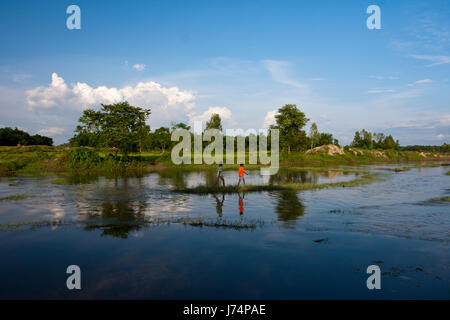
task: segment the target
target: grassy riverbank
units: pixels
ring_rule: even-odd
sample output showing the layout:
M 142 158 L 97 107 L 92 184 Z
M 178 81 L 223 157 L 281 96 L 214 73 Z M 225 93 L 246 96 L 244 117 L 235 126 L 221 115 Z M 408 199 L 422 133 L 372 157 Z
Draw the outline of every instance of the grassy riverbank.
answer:
M 120 155 L 115 159 L 107 149 L 95 150 L 94 149 L 40 146 L 23 146 L 21 147 L 0 147 L 0 176 L 28 175 L 26 176 L 88 174 L 107 175 L 136 175 L 173 168 L 177 168 L 186 171 L 212 169 L 216 165 L 198 164 L 188 164 L 176 166 L 170 161 L 170 152 L 162 153 L 155 153 L 149 152 L 138 154 Z M 352 148 L 342 148 L 334 146 L 324 146 L 307 151 L 280 155 L 280 167 L 290 167 L 352 165 L 382 163 L 431 162 L 441 162 L 450 161 L 450 154 L 437 154 L 420 152 L 387 150 L 388 151 L 367 150 Z M 224 170 L 236 169 L 238 164 L 230 165 L 224 164 Z M 247 164 L 246 169 L 258 169 L 262 165 L 252 165 Z

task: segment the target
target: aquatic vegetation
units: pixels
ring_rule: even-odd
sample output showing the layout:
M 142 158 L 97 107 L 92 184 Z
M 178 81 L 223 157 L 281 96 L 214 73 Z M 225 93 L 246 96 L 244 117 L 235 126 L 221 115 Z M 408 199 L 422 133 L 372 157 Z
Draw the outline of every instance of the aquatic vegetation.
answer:
M 446 175 L 450 175 L 450 170 L 446 172 Z
M 187 187 L 181 187 L 172 189 L 173 192 L 186 193 L 200 194 L 229 193 L 250 192 L 276 191 L 291 190 L 311 190 L 335 187 L 347 187 L 363 185 L 377 181 L 381 181 L 386 179 L 377 175 L 371 174 L 366 174 L 354 180 L 340 182 L 326 183 L 287 183 L 263 185 L 246 185 L 238 187 L 235 185 L 231 185 L 222 187 L 217 185 L 215 186 L 207 186 L 203 185 L 191 188 Z
M 241 220 L 239 221 L 229 221 L 220 219 L 214 220 L 207 220 L 200 218 L 195 219 L 187 219 L 182 222 L 185 226 L 186 225 L 197 227 L 216 227 L 221 228 L 244 229 L 254 229 L 258 226 L 262 226 L 264 224 L 261 220 L 257 222 L 246 222 Z
M 172 191 L 176 192 L 185 193 L 203 194 L 226 193 L 251 192 L 274 191 L 281 190 L 285 190 L 284 186 L 276 185 L 243 185 L 239 187 L 237 185 L 219 186 L 218 185 L 214 186 L 208 186 L 203 185 L 191 188 L 187 187 L 174 188 Z
M 427 202 L 450 202 L 450 196 L 446 196 L 442 197 L 434 198 L 428 200 Z
M 0 197 L 0 202 L 4 201 L 15 200 L 20 200 L 32 197 L 34 197 L 34 195 L 20 194 L 16 195 L 13 195 L 1 198 Z
M 22 227 L 27 227 L 34 228 L 39 227 L 60 226 L 64 223 L 60 220 L 41 220 L 43 221 L 14 222 L 6 224 L 0 224 L 0 229 L 4 231 L 10 230 L 14 230 L 18 229 Z
M 51 181 L 52 184 L 62 185 L 66 185 L 70 184 L 68 180 L 64 178 L 58 178 Z
M 404 172 L 412 170 L 410 169 L 412 168 L 404 167 L 402 168 L 380 168 L 380 170 L 384 170 L 396 172 Z

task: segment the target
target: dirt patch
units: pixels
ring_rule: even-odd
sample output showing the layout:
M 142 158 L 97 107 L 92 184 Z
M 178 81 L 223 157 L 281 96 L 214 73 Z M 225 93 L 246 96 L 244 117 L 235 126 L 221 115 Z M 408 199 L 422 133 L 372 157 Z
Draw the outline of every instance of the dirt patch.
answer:
M 338 155 L 343 155 L 345 154 L 344 149 L 345 148 L 341 147 L 330 144 L 331 145 L 326 145 L 317 147 L 310 150 L 306 151 L 307 155 L 309 153 L 325 153 L 331 156 Z

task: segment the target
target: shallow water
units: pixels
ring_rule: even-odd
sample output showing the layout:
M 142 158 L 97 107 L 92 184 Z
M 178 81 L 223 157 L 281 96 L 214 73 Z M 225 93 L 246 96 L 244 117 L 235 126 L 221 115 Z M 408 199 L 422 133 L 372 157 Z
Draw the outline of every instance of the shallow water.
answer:
M 357 187 L 333 188 L 310 191 L 284 191 L 209 196 L 172 193 L 170 187 L 191 186 L 214 182 L 214 172 L 184 172 L 176 171 L 149 174 L 143 177 L 108 179 L 101 177 L 72 185 L 52 185 L 53 177 L 0 179 L 0 198 L 17 194 L 36 195 L 27 199 L 0 202 L 0 224 L 60 219 L 63 225 L 31 228 L 26 226 L 15 230 L 7 229 L 0 232 L 0 283 L 0 298 L 209 298 L 267 298 L 271 299 L 324 298 L 328 299 L 363 298 L 386 299 L 433 298 L 450 299 L 450 214 L 448 202 L 432 202 L 428 199 L 450 195 L 448 167 L 413 168 L 409 171 L 396 173 L 380 170 L 379 165 L 318 171 L 283 171 L 274 178 L 261 177 L 258 171 L 250 171 L 246 183 L 261 184 L 281 182 L 306 182 L 323 183 L 356 179 L 355 170 L 364 170 L 387 175 L 387 180 Z M 206 221 L 223 221 L 233 224 L 240 222 L 255 227 L 246 229 L 182 225 L 181 220 L 201 217 Z M 72 264 L 79 265 L 82 271 L 82 291 L 69 291 L 66 287 L 66 267 Z M 377 264 L 382 270 L 382 290 L 368 290 L 366 286 L 366 267 Z M 235 172 L 225 171 L 226 184 L 238 183 Z

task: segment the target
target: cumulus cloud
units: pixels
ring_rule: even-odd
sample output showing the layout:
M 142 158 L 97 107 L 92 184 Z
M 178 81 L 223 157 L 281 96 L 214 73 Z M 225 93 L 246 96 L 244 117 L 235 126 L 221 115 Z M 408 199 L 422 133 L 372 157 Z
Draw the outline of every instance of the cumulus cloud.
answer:
M 38 131 L 38 134 L 46 136 L 53 136 L 62 134 L 64 131 L 64 129 L 63 128 L 53 127 L 47 127 L 49 128 L 45 128 Z
M 263 128 L 268 128 L 276 123 L 275 117 L 278 112 L 278 110 L 275 110 L 268 112 L 264 118 L 263 124 Z
M 145 64 L 134 64 L 133 66 L 133 70 L 134 69 L 138 71 L 142 71 L 145 70 L 146 66 Z
M 31 109 L 38 109 L 55 108 L 64 109 L 69 108 L 77 110 L 97 106 L 101 104 L 107 104 L 116 103 L 122 101 L 127 101 L 132 105 L 151 109 L 150 123 L 153 125 L 166 125 L 172 121 L 185 121 L 195 114 L 195 93 L 191 91 L 181 90 L 176 87 L 163 87 L 158 83 L 151 81 L 137 83 L 135 86 L 125 86 L 120 88 L 101 86 L 95 88 L 86 83 L 77 82 L 69 87 L 63 78 L 53 72 L 51 83 L 48 87 L 41 86 L 25 91 L 26 102 Z
M 214 106 L 213 107 L 209 107 L 208 110 L 200 114 L 196 114 L 194 113 L 190 115 L 190 125 L 193 126 L 196 121 L 200 121 L 204 124 L 210 119 L 213 114 L 218 114 L 221 118 L 222 122 L 222 126 L 225 128 L 231 128 L 235 123 L 232 118 L 232 114 L 231 110 L 226 107 Z

